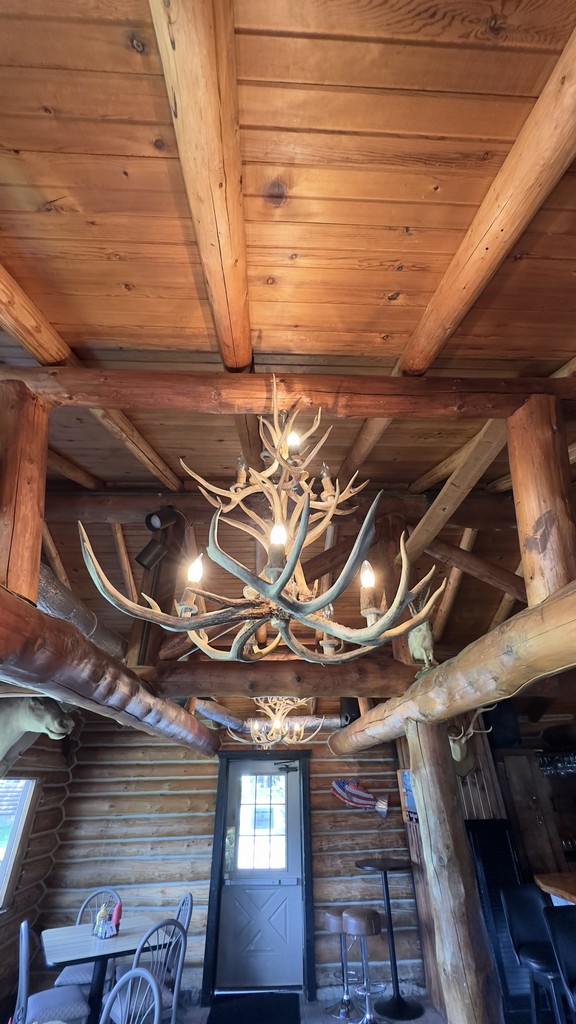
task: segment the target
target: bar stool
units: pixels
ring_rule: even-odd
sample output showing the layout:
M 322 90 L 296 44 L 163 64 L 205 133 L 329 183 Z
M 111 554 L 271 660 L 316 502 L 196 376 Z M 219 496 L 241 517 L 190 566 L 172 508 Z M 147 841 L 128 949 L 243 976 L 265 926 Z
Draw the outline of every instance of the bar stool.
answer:
M 361 1020 L 362 1013 L 358 1011 L 351 999 L 349 989 L 348 964 L 346 937 L 343 930 L 342 915 L 345 908 L 336 906 L 324 910 L 324 926 L 328 932 L 340 935 L 340 942 L 343 988 L 341 1000 L 325 1011 L 328 1015 L 337 1019 L 355 1024 Z
M 365 1012 L 359 1024 L 375 1024 L 375 1018 L 373 1013 L 372 998 L 370 987 L 369 966 L 367 951 L 367 936 L 379 934 L 381 930 L 380 917 L 379 913 L 371 908 L 359 907 L 349 907 L 342 912 L 342 926 L 344 934 L 359 938 L 364 981 Z
M 375 1001 L 374 1008 L 376 1014 L 396 1020 L 413 1020 L 422 1016 L 424 1012 L 424 1007 L 416 1001 L 411 999 L 406 999 L 400 994 L 393 929 L 388 879 L 388 871 L 412 871 L 412 865 L 409 860 L 391 857 L 375 857 L 355 862 L 357 868 L 369 872 L 380 872 L 382 879 L 385 912 L 393 992 L 392 997 Z

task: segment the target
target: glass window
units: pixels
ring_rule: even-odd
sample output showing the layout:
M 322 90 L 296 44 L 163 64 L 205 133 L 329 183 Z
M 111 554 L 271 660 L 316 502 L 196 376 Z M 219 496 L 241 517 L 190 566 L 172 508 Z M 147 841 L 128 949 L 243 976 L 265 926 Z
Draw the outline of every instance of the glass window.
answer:
M 286 775 L 259 775 L 246 773 L 241 776 L 241 795 L 237 852 L 237 868 L 247 870 L 286 870 Z
M 31 809 L 31 803 L 35 785 L 35 781 L 20 779 L 0 779 L 0 907 L 4 907 L 8 902 L 16 880 L 16 874 L 20 867 L 19 857 L 24 831 L 28 822 Z

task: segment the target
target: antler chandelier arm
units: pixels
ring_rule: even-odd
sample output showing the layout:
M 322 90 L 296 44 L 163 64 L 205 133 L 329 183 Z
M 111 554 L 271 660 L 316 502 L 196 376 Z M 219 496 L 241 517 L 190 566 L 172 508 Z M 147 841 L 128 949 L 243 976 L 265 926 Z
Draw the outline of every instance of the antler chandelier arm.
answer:
M 263 613 L 262 603 L 246 601 L 233 608 L 228 606 L 216 611 L 190 616 L 177 616 L 137 604 L 120 593 L 107 578 L 94 553 L 84 527 L 79 522 L 81 549 L 87 569 L 98 591 L 111 604 L 120 611 L 124 612 L 132 617 L 155 623 L 170 631 L 185 632 L 191 629 L 198 630 L 230 623 L 241 623 L 261 617 Z
M 267 615 L 247 624 L 236 635 L 229 650 L 217 648 L 210 644 L 206 637 L 201 634 L 205 631 L 188 630 L 188 635 L 200 650 L 214 660 L 225 661 L 255 662 L 265 657 L 274 651 L 281 640 L 280 633 L 264 648 L 253 650 L 249 652 L 245 650 L 247 644 L 261 626 L 266 624 L 271 617 Z
M 310 662 L 324 665 L 329 664 L 340 664 L 352 662 L 366 655 L 372 650 L 372 646 L 361 646 L 349 651 L 334 654 L 330 656 L 329 661 L 324 655 L 305 646 L 293 635 L 288 622 L 273 620 L 274 624 L 278 630 L 282 639 L 288 648 L 301 659 Z

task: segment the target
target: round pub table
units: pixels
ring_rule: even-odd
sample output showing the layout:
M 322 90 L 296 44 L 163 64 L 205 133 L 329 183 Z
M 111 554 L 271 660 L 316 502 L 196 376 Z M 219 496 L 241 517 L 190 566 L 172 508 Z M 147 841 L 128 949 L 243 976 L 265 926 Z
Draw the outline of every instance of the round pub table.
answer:
M 374 1004 L 374 1010 L 377 1015 L 403 1021 L 414 1020 L 422 1016 L 425 1008 L 415 1000 L 405 998 L 400 994 L 396 957 L 388 879 L 388 873 L 392 871 L 412 871 L 412 865 L 410 860 L 391 857 L 374 857 L 354 862 L 362 870 L 381 874 L 385 909 L 393 994 L 390 998 L 378 999 Z

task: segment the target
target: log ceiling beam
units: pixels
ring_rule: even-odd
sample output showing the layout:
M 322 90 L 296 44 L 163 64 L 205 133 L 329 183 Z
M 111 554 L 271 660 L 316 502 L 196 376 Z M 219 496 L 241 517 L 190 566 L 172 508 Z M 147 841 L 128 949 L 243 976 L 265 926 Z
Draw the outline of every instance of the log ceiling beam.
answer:
M 488 632 L 492 630 L 508 619 L 512 613 L 514 606 L 516 602 L 516 598 L 511 594 L 507 592 L 502 598 L 493 616 L 488 628 Z M 520 561 L 515 572 L 516 575 L 523 577 L 523 572 L 522 561 Z
M 42 523 L 42 552 L 50 568 L 60 583 L 69 590 L 72 590 L 69 579 L 61 559 L 57 546 L 46 523 Z
M 239 371 L 251 365 L 252 357 L 249 318 L 245 228 L 242 203 L 242 167 L 240 154 L 233 0 L 202 0 L 192 3 L 187 0 L 150 0 L 150 7 L 160 53 L 177 142 L 183 178 L 207 286 L 222 362 L 228 370 Z
M 516 600 L 527 603 L 526 588 L 523 579 L 519 576 L 497 565 L 492 564 L 457 545 L 453 545 L 435 538 L 426 548 L 426 553 L 430 555 L 436 563 L 455 567 L 479 580 L 514 596 Z
M 328 668 L 301 661 L 268 661 L 251 664 L 226 663 L 200 660 L 161 662 L 156 666 L 156 675 L 151 684 L 158 695 L 176 698 L 194 696 L 206 697 L 217 693 L 219 697 L 238 696 L 256 697 L 269 694 L 272 672 L 274 693 L 280 695 L 299 695 L 305 697 L 360 695 L 386 698 L 403 693 L 414 680 L 417 666 L 404 665 L 390 658 L 368 656 L 348 665 L 335 665 Z
M 193 525 L 209 524 L 214 510 L 201 495 L 189 492 L 179 494 L 176 499 L 172 493 L 114 493 L 50 492 L 46 495 L 45 520 L 52 523 L 119 523 L 123 525 L 142 525 L 146 515 L 157 508 L 175 504 Z M 509 496 L 493 496 L 480 491 L 471 493 L 455 511 L 452 521 L 456 525 L 483 528 L 490 522 L 496 522 L 499 528 L 516 528 L 513 502 Z M 408 523 L 417 523 L 433 503 L 433 496 L 385 493 L 379 503 L 379 514 L 401 515 Z M 353 542 L 342 541 L 327 553 L 321 552 L 307 561 L 311 580 L 343 566 Z M 368 504 L 346 518 L 348 526 L 362 524 Z M 332 564 L 331 557 L 339 561 Z M 341 562 L 340 552 L 345 552 Z
M 476 436 L 465 460 L 453 471 L 429 509 L 420 521 L 408 540 L 406 549 L 409 558 L 413 563 L 439 534 L 443 528 L 452 518 L 456 510 L 473 488 L 488 467 L 506 444 L 506 423 L 499 420 L 489 420 Z
M 453 563 L 448 574 L 445 589 L 437 605 L 432 624 L 433 642 L 437 643 L 442 637 L 457 597 L 464 570 Z M 459 546 L 462 551 L 471 552 L 479 531 L 465 527 Z
M 289 374 L 276 377 L 279 407 L 288 407 L 299 397 L 302 409 L 320 409 L 339 418 L 362 416 L 377 417 L 385 410 L 392 415 L 420 419 L 450 419 L 481 418 L 488 408 L 495 420 L 502 420 L 513 414 L 533 394 L 549 394 L 568 401 L 576 401 L 576 382 L 572 379 L 540 378 L 399 378 L 366 376 Z M 198 415 L 247 414 L 265 415 L 270 413 L 272 401 L 272 375 L 132 370 L 87 369 L 67 366 L 36 369 L 1 366 L 0 380 L 21 380 L 34 392 L 61 407 L 141 410 L 146 409 L 180 411 Z
M 0 326 L 18 340 L 26 350 L 43 366 L 65 363 L 76 368 L 80 366 L 80 361 L 18 284 L 4 268 L 0 265 Z M 168 465 L 117 407 L 110 410 L 99 407 L 102 403 L 95 403 L 90 412 L 140 463 L 168 489 L 178 492 L 181 488 L 181 481 Z
M 398 371 L 409 374 L 423 374 L 433 363 L 497 270 L 506 256 L 576 156 L 576 77 L 573 72 L 576 56 L 576 31 L 574 31 L 507 157 L 489 189 L 464 238 L 399 360 Z
M 467 460 L 468 456 L 473 453 L 482 433 L 481 430 L 477 435 L 473 436 L 465 445 L 458 449 L 440 463 L 430 469 L 410 485 L 409 489 L 410 493 L 420 493 L 432 487 L 437 483 L 446 479 Z M 550 375 L 550 379 L 557 379 L 569 377 L 576 374 L 576 357 L 563 364 L 560 368 Z M 487 485 L 487 490 L 491 492 L 500 492 L 511 488 L 511 479 L 509 475 Z M 574 449 L 576 462 L 576 445 L 569 447 Z M 571 454 L 571 450 L 569 450 L 569 458 Z M 489 420 L 484 427 L 488 426 Z
M 241 451 L 249 467 L 261 471 L 264 467 L 261 455 L 263 445 L 260 436 L 259 425 L 259 421 L 257 417 L 253 415 L 245 415 L 241 414 L 235 416 L 235 424 L 239 439 Z
M 512 478 L 511 474 L 507 474 L 490 482 L 485 489 L 490 493 L 503 493 L 512 489 Z M 576 441 L 567 446 L 568 461 L 570 465 L 574 465 L 576 462 Z
M 153 695 L 141 683 L 135 674 L 84 637 L 73 627 L 62 620 L 50 617 L 0 586 L 0 676 L 5 681 L 39 691 L 54 698 L 95 712 L 118 722 L 196 749 L 207 755 L 217 753 L 219 738 L 176 704 Z
M 392 698 L 331 737 L 328 744 L 336 756 L 351 754 L 397 738 L 405 733 L 408 720 L 427 723 L 448 721 L 455 716 L 516 695 L 538 680 L 576 666 L 576 646 L 572 643 L 576 624 L 576 581 L 535 607 L 526 609 L 467 647 L 453 659 L 424 673 L 402 696 Z
M 100 490 L 104 489 L 104 482 L 100 479 L 87 471 L 72 460 L 51 448 L 49 448 L 47 458 L 47 468 L 48 472 L 55 473 L 72 481 L 89 490 Z

